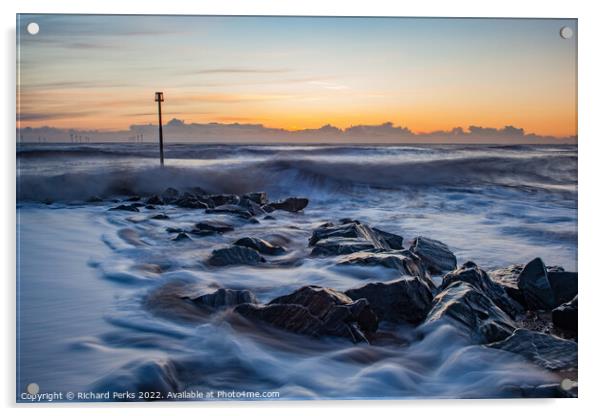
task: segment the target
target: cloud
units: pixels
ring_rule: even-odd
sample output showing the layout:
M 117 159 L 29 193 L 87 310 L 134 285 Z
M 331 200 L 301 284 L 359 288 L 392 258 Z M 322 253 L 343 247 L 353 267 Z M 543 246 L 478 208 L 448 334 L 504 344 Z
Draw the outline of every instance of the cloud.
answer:
M 52 120 L 65 119 L 69 118 L 87 116 L 94 113 L 88 112 L 27 112 L 17 114 L 17 121 L 35 121 Z
M 221 68 L 202 69 L 195 72 L 201 74 L 265 74 L 284 73 L 291 72 L 291 69 L 281 68 L 272 69 L 260 68 L 231 67 L 225 67 Z

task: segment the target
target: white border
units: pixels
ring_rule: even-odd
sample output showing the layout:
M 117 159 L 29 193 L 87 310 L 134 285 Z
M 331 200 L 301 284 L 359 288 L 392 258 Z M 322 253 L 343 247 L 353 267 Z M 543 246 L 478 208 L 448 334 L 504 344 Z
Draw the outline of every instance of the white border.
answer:
M 50 415 L 81 414 L 83 406 L 87 415 L 105 415 L 108 411 L 128 414 L 163 415 L 167 412 L 224 414 L 243 413 L 250 416 L 270 414 L 287 415 L 325 414 L 337 412 L 354 415 L 370 413 L 389 414 L 405 413 L 459 415 L 506 415 L 527 412 L 540 412 L 548 415 L 587 414 L 595 409 L 600 383 L 600 297 L 602 274 L 598 252 L 600 246 L 602 201 L 599 181 L 602 151 L 602 137 L 598 123 L 600 110 L 596 106 L 602 94 L 599 77 L 602 72 L 600 53 L 602 18 L 595 1 L 556 0 L 532 2 L 522 0 L 488 1 L 461 0 L 447 1 L 424 0 L 411 2 L 375 0 L 298 0 L 294 1 L 274 0 L 217 0 L 193 2 L 189 0 L 98 0 L 94 1 L 56 0 L 22 0 L 10 2 L 5 0 L 1 4 L 2 10 L 3 40 L 2 79 L 5 93 L 1 102 L 3 127 L 1 168 L 4 194 L 0 227 L 3 233 L 0 265 L 4 266 L 3 281 L 3 339 L 1 345 L 4 362 L 0 385 L 1 405 L 9 408 L 6 414 L 28 414 L 38 410 Z M 468 400 L 380 402 L 369 401 L 211 403 L 78 405 L 53 405 L 49 406 L 15 405 L 15 342 L 15 126 L 15 13 L 111 13 L 134 14 L 220 14 L 389 16 L 537 17 L 579 18 L 579 270 L 581 274 L 579 374 L 579 400 Z

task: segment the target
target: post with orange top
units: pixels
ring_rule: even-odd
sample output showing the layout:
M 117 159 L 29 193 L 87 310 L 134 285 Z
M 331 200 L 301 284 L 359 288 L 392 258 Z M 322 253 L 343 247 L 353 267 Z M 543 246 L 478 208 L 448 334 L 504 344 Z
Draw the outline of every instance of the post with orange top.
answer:
M 162 168 L 164 165 L 163 136 L 162 119 L 161 103 L 165 100 L 164 99 L 163 92 L 156 92 L 155 95 L 155 100 L 158 104 L 159 129 L 159 133 L 160 155 L 160 162 Z

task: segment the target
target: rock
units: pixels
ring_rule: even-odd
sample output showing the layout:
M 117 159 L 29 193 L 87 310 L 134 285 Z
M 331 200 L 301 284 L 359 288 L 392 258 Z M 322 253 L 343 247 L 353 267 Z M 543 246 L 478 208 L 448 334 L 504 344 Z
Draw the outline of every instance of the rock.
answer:
M 139 212 L 139 211 L 138 207 L 132 205 L 128 205 L 122 204 L 115 207 L 109 209 L 109 211 L 122 211 Z
M 140 208 L 145 206 L 145 204 L 138 202 L 134 202 L 131 204 L 129 204 L 133 207 Z
M 161 196 L 162 200 L 166 203 L 170 203 L 176 200 L 179 196 L 179 191 L 176 189 L 169 187 L 171 188 L 168 188 L 163 192 Z
M 358 252 L 348 255 L 340 260 L 337 264 L 344 265 L 379 266 L 392 269 L 399 270 L 402 275 L 418 276 L 425 279 L 430 279 L 423 265 L 418 257 L 408 250 L 402 250 L 400 251 L 391 251 L 379 253 L 362 252 Z
M 172 239 L 172 241 L 188 241 L 192 239 L 187 235 L 187 234 L 183 232 L 179 232 L 177 236 Z
M 311 254 L 314 256 L 328 256 L 354 253 L 360 251 L 390 250 L 391 248 L 383 235 L 376 232 L 370 227 L 357 221 L 349 220 L 342 220 L 338 224 L 328 223 L 323 224 L 314 230 L 309 241 L 309 246 L 314 247 Z
M 216 309 L 216 308 L 233 307 L 245 303 L 258 304 L 257 300 L 254 294 L 248 290 L 237 290 L 221 288 L 212 293 L 199 296 L 195 298 L 184 298 L 188 299 L 198 306 L 202 307 Z
M 349 254 L 361 251 L 366 251 L 373 250 L 374 246 L 371 242 L 358 240 L 357 239 L 343 238 L 336 237 L 319 241 L 314 247 L 311 252 L 311 256 L 332 256 Z
M 262 254 L 271 255 L 279 255 L 284 254 L 286 250 L 280 246 L 276 246 L 262 239 L 250 237 L 244 237 L 234 242 L 234 245 L 247 247 L 255 250 Z
M 420 258 L 431 273 L 438 274 L 450 271 L 455 269 L 457 265 L 457 261 L 455 256 L 448 247 L 448 246 L 441 242 L 436 240 L 420 236 L 419 235 L 412 243 L 410 250 Z
M 131 196 L 125 199 L 126 202 L 136 202 L 141 200 L 141 197 L 137 195 L 133 195 L 135 196 Z
M 518 354 L 526 358 L 530 361 L 548 370 L 555 371 L 572 369 L 577 367 L 577 343 L 559 338 L 555 336 L 524 329 L 518 329 L 513 332 L 511 336 L 504 340 L 499 342 L 495 342 L 487 345 L 488 347 L 500 349 Z
M 276 210 L 282 210 L 290 212 L 297 212 L 302 210 L 308 205 L 309 201 L 307 198 L 302 198 L 292 197 L 284 200 L 271 203 L 267 205 Z
M 177 227 L 167 227 L 166 230 L 166 232 L 171 233 L 179 233 L 186 232 L 182 229 Z
M 491 279 L 496 283 L 503 287 L 503 288 L 509 296 L 524 307 L 527 305 L 521 290 L 518 287 L 518 277 L 524 266 L 522 265 L 512 265 L 505 268 L 493 270 L 488 273 Z
M 158 220 L 167 220 L 171 218 L 165 214 L 161 213 L 162 214 L 158 214 L 151 217 L 151 219 Z
M 230 247 L 214 250 L 208 260 L 208 263 L 213 266 L 247 265 L 256 265 L 267 261 L 256 251 L 247 247 L 237 246 Z
M 85 201 L 89 203 L 94 203 L 103 202 L 103 199 L 98 196 L 91 196 Z
M 396 250 L 403 250 L 403 237 L 395 234 L 393 234 L 373 227 L 373 231 L 383 239 L 388 245 L 391 249 Z
M 240 202 L 238 206 L 242 207 L 252 215 L 255 216 L 263 215 L 266 213 L 262 208 L 260 205 L 249 199 L 243 198 Z
M 231 194 L 220 194 L 218 195 L 210 195 L 209 197 L 213 202 L 214 206 L 230 205 L 234 205 L 239 204 L 240 200 L 239 196 Z
M 459 268 L 445 275 L 440 286 L 440 290 L 443 290 L 454 282 L 461 281 L 468 283 L 480 290 L 500 308 L 511 317 L 515 318 L 520 314 L 524 312 L 522 306 L 517 302 L 508 296 L 502 286 L 492 281 L 485 271 L 472 262 L 467 262 Z
M 214 232 L 223 233 L 232 231 L 235 229 L 231 225 L 223 223 L 215 222 L 199 222 L 195 224 L 195 229 L 199 231 L 210 232 Z
M 266 192 L 251 192 L 253 193 L 248 193 L 243 195 L 243 199 L 247 199 L 250 200 L 259 205 L 264 205 L 268 203 L 268 199 L 267 194 Z
M 331 336 L 347 338 L 353 342 L 367 342 L 378 327 L 378 321 L 377 317 L 365 299 L 359 299 L 354 301 L 347 296 L 332 289 L 315 286 L 305 286 L 291 294 L 274 299 L 266 306 L 247 304 L 237 306 L 234 311 L 249 319 L 266 322 L 276 327 L 292 332 L 315 337 L 326 336 Z
M 547 310 L 553 309 L 556 305 L 555 296 L 548 280 L 546 267 L 540 258 L 535 258 L 525 266 L 519 275 L 517 280 L 519 288 L 524 296 L 526 305 L 528 309 L 536 310 L 540 309 Z
M 445 318 L 452 324 L 470 333 L 472 338 L 477 342 L 483 343 L 499 341 L 509 336 L 515 329 L 515 324 L 509 316 L 499 308 L 480 290 L 469 283 L 457 281 L 452 283 L 435 297 L 430 311 L 425 321 L 430 323 Z
M 554 296 L 556 305 L 560 305 L 571 301 L 578 293 L 578 273 L 561 271 L 550 271 L 548 268 L 547 275 Z
M 552 321 L 555 326 L 561 329 L 568 330 L 574 332 L 578 332 L 578 298 L 576 295 L 572 300 L 559 306 L 552 311 Z
M 153 195 L 146 200 L 146 204 L 153 205 L 164 205 L 164 201 L 163 200 L 160 196 L 156 195 Z
M 223 214 L 234 215 L 241 218 L 245 219 L 249 219 L 254 216 L 245 208 L 241 206 L 237 205 L 222 205 L 215 208 L 211 208 L 204 210 L 208 214 Z
M 428 285 L 419 278 L 415 277 L 402 277 L 402 278 L 387 282 L 370 283 L 359 288 L 352 289 L 345 291 L 345 294 L 355 301 L 362 298 L 367 299 L 371 307 L 377 315 L 379 320 L 384 320 L 397 323 L 402 322 L 417 324 L 423 321 L 427 315 L 430 309 L 433 296 Z
M 172 203 L 180 207 L 194 209 L 207 209 L 209 206 L 204 202 L 200 201 L 196 195 L 190 193 L 186 193 Z
M 145 205 L 145 208 L 150 210 L 154 210 L 157 208 L 153 205 Z
M 276 220 L 276 218 L 270 215 L 267 215 L 262 219 L 267 220 Z

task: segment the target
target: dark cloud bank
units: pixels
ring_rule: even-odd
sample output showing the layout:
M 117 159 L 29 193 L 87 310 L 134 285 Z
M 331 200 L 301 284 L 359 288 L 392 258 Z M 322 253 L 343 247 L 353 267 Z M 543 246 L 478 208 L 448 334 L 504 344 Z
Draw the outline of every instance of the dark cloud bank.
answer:
M 476 126 L 471 126 L 466 130 L 460 127 L 447 131 L 436 131 L 428 133 L 416 133 L 405 127 L 395 126 L 389 122 L 378 125 L 358 125 L 343 129 L 328 125 L 315 129 L 307 129 L 295 131 L 266 127 L 260 124 L 187 123 L 174 118 L 164 125 L 164 134 L 167 142 L 191 143 L 365 143 L 482 143 L 509 144 L 577 144 L 577 136 L 557 137 L 528 134 L 521 128 L 509 126 L 500 129 Z M 158 134 L 157 124 L 131 125 L 129 130 L 108 132 L 93 130 L 60 129 L 48 127 L 17 129 L 18 138 L 23 142 L 69 142 L 73 140 L 83 142 L 121 142 L 134 141 L 142 135 L 145 142 L 156 141 Z

